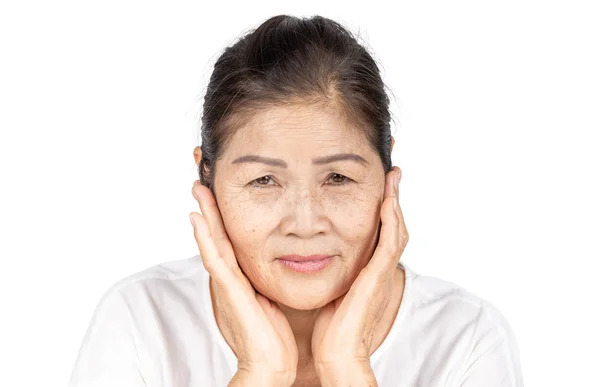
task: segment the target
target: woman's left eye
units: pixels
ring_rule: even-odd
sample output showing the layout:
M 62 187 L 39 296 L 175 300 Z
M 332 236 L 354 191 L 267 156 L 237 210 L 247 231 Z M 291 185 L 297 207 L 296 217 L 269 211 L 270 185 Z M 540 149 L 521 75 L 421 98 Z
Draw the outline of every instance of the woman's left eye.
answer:
M 334 185 L 344 185 L 350 182 L 350 179 L 347 177 L 343 175 L 336 173 L 334 173 L 330 175 L 330 179 L 336 178 L 335 179 L 336 181 Z
M 269 184 L 264 184 L 258 182 L 264 182 L 266 178 L 267 179 L 271 179 L 272 181 L 272 176 L 268 175 L 267 176 L 263 176 L 257 179 L 256 179 L 252 182 L 254 187 L 263 188 L 269 186 Z

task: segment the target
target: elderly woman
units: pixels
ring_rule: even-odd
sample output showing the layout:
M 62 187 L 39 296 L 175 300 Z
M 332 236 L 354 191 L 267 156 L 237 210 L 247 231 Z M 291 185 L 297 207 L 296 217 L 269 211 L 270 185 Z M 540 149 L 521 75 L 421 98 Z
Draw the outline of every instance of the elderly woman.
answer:
M 389 101 L 375 61 L 347 30 L 337 23 L 324 17 L 300 18 L 281 15 L 269 19 L 226 50 L 217 61 L 205 96 L 202 120 L 202 145 L 193 149 L 200 176 L 191 189 L 202 211 L 190 215 L 200 254 L 148 268 L 114 284 L 100 301 L 82 344 L 71 378 L 71 387 L 98 386 L 198 387 L 211 386 L 336 386 L 516 387 L 523 385 L 517 346 L 510 326 L 494 306 L 454 284 L 415 273 L 399 260 L 409 239 L 399 202 L 400 168 L 390 165 L 394 141 L 390 133 Z

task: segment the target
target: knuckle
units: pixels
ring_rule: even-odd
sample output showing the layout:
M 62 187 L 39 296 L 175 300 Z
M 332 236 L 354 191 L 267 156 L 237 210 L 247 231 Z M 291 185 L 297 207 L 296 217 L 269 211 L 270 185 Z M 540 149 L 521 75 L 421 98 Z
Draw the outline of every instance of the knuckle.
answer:
M 384 251 L 385 251 L 386 255 L 391 256 L 395 256 L 398 254 L 399 250 L 399 248 L 397 244 L 395 243 L 387 243 L 382 246 Z
M 209 273 L 213 273 L 215 268 L 215 267 L 214 263 L 209 260 L 205 258 L 205 259 L 202 260 L 202 262 L 205 268 Z
M 400 245 L 404 247 L 405 246 L 408 244 L 409 238 L 409 234 L 406 232 L 401 234 L 399 240 L 400 238 Z
M 195 221 L 197 222 L 193 229 L 193 234 L 195 239 L 199 246 L 200 246 L 201 240 L 202 239 L 201 236 L 198 223 L 199 222 Z
M 374 274 L 374 282 L 377 284 L 383 284 L 388 280 L 389 274 L 385 271 L 379 271 Z
M 214 240 L 220 242 L 227 242 L 228 240 L 228 238 L 224 231 L 218 231 L 220 232 L 215 232 Z

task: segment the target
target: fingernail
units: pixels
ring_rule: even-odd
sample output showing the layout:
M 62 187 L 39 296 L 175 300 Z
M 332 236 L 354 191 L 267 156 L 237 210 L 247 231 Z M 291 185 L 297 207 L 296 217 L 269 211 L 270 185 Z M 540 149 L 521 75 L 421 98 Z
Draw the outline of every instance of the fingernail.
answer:
M 190 212 L 189 219 L 190 217 L 190 221 L 193 227 L 194 226 L 195 228 L 195 225 L 193 217 L 191 213 Z

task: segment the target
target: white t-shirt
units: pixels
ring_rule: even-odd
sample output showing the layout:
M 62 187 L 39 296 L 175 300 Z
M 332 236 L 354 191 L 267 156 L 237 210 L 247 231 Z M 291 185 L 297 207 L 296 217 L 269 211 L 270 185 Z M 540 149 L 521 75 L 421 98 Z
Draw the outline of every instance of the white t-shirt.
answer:
M 70 380 L 69 387 L 213 387 L 226 386 L 237 370 L 237 358 L 223 337 L 215 321 L 209 287 L 209 276 L 199 256 L 200 255 L 156 265 L 122 279 L 109 288 L 99 302 L 81 345 Z M 508 322 L 493 305 L 456 285 L 433 277 L 418 275 L 400 261 L 399 266 L 405 270 L 405 290 L 397 316 L 385 340 L 371 356 L 371 366 L 380 387 L 523 387 L 523 382 L 517 343 Z

